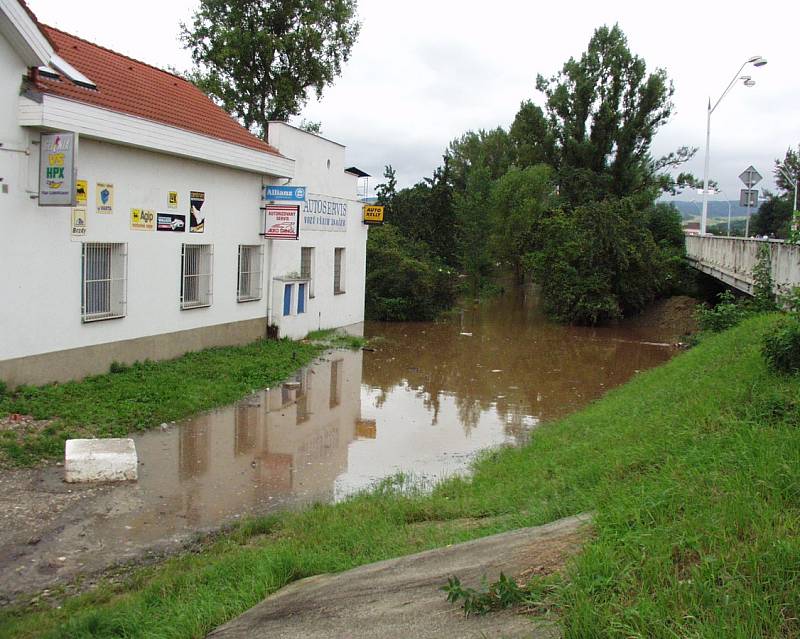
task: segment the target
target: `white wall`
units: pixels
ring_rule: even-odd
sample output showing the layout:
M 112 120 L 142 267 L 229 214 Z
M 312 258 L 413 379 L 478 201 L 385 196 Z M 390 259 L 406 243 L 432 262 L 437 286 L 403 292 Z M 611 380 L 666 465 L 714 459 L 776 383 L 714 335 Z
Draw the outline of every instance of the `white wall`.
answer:
M 313 247 L 315 260 L 313 285 L 315 297 L 308 300 L 307 313 L 283 317 L 283 281 L 274 281 L 272 317 L 282 336 L 299 338 L 314 330 L 345 326 L 361 322 L 364 318 L 365 276 L 367 226 L 362 223 L 362 205 L 357 199 L 357 178 L 353 175 L 345 173 L 345 147 L 333 142 L 282 123 L 269 123 L 269 141 L 284 155 L 295 160 L 295 177 L 291 184 L 308 187 L 309 197 L 323 196 L 347 203 L 347 231 L 317 230 L 301 222 L 299 241 L 274 240 L 273 278 L 300 272 L 301 247 Z M 336 247 L 345 247 L 345 293 L 335 295 L 333 289 L 334 251 Z M 293 303 L 296 310 L 296 298 Z

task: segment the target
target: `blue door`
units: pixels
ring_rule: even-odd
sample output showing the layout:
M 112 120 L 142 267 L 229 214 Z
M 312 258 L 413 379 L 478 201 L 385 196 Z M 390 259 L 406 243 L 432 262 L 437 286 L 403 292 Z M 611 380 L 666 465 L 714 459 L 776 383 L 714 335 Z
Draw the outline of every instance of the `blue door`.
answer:
M 297 309 L 297 313 L 300 314 L 305 312 L 305 303 L 306 295 L 305 297 L 306 287 L 306 283 L 298 283 L 298 294 Z
M 288 316 L 291 314 L 292 298 L 292 292 L 293 284 L 285 284 L 284 294 L 283 311 L 283 316 Z

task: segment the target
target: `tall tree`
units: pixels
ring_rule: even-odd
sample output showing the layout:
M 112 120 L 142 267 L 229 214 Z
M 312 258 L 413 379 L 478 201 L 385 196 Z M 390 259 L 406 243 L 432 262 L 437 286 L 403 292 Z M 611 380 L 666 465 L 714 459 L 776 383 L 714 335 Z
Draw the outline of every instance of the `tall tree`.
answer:
M 796 152 L 791 147 L 787 151 L 783 160 L 775 159 L 774 177 L 777 185 L 780 190 L 785 192 L 793 198 L 794 194 L 795 185 L 800 178 L 800 144 Z
M 458 223 L 458 252 L 463 270 L 469 279 L 470 288 L 473 295 L 479 295 L 485 279 L 490 273 L 492 263 L 488 240 L 490 233 L 489 219 L 488 215 L 492 182 L 488 167 L 479 165 L 468 170 L 464 191 L 455 194 L 453 205 Z
M 644 60 L 630 52 L 624 32 L 616 25 L 611 28 L 604 26 L 596 30 L 585 53 L 577 60 L 570 58 L 560 72 L 550 78 L 537 77 L 537 88 L 546 98 L 545 111 L 548 127 L 544 130 L 534 109 L 526 119 L 533 135 L 544 135 L 544 139 L 538 141 L 545 159 L 555 167 L 561 194 L 571 206 L 601 200 L 608 196 L 623 197 L 655 187 L 657 173 L 662 166 L 650 156 L 650 147 L 654 134 L 669 118 L 672 112 L 673 86 L 662 68 L 648 74 Z M 683 149 L 682 154 L 691 156 L 691 150 Z M 524 104 L 523 109 L 531 110 Z
M 181 38 L 185 48 L 190 49 L 195 67 L 189 77 L 204 91 L 257 135 L 266 136 L 267 122 L 271 120 L 286 120 L 289 116 L 298 114 L 308 98 L 308 92 L 313 90 L 318 98 L 341 72 L 342 66 L 348 59 L 361 27 L 356 15 L 356 0 L 202 0 L 189 25 L 181 24 Z

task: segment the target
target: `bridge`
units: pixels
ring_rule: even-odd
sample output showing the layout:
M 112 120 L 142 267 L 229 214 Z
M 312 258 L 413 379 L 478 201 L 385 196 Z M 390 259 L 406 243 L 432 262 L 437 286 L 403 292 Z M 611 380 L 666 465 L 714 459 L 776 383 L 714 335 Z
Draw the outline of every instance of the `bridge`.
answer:
M 758 260 L 758 248 L 766 244 L 770 248 L 771 260 L 771 273 L 776 294 L 787 294 L 792 288 L 800 286 L 800 246 L 777 240 L 713 236 L 709 235 L 686 235 L 687 258 L 693 267 L 745 293 L 752 295 L 754 283 L 753 278 L 754 268 Z

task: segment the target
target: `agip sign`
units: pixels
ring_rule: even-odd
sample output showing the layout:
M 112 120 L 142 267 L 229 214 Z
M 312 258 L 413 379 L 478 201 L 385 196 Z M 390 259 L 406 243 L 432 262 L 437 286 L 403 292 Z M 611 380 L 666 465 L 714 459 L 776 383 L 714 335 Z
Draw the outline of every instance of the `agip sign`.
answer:
M 76 206 L 76 168 L 75 164 L 78 139 L 77 134 L 70 132 L 51 133 L 41 134 L 40 143 L 39 193 L 38 202 L 39 206 Z

